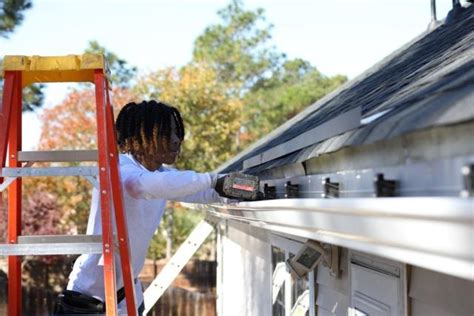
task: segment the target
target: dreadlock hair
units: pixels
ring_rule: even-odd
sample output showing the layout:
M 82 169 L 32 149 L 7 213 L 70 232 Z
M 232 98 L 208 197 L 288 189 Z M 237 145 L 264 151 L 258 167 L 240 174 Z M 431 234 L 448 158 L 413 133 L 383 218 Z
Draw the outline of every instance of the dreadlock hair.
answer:
M 185 133 L 183 120 L 178 110 L 174 107 L 161 102 L 152 101 L 143 101 L 140 103 L 127 103 L 121 110 L 116 121 L 117 136 L 119 149 L 123 153 L 128 153 L 139 154 L 148 151 L 149 147 L 158 148 L 158 142 L 161 141 L 164 147 L 167 148 L 171 135 L 171 123 L 174 119 L 177 129 L 177 136 L 183 141 Z

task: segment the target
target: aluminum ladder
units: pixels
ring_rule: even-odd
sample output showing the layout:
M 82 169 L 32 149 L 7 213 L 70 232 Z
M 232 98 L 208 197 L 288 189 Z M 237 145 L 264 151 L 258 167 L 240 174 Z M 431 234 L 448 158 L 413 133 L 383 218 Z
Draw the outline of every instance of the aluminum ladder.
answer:
M 79 254 L 86 253 L 102 253 L 104 260 L 104 275 L 106 316 L 117 315 L 117 305 L 114 254 L 117 242 L 125 290 L 128 315 L 137 315 L 132 267 L 130 261 L 130 253 L 126 219 L 123 207 L 123 198 L 118 165 L 118 157 L 113 112 L 109 97 L 108 68 L 104 56 L 91 54 L 50 57 L 34 56 L 4 56 L 4 79 L 3 102 L 0 106 L 0 191 L 8 189 L 8 239 L 6 244 L 0 244 L 0 256 L 8 256 L 8 316 L 21 316 L 21 255 Z M 95 86 L 98 151 L 53 151 L 21 152 L 22 116 L 22 90 L 25 86 L 41 82 L 92 82 Z M 21 207 L 22 177 L 31 176 L 64 176 L 66 175 L 85 176 L 96 185 L 100 193 L 100 203 L 102 223 L 102 236 L 79 235 L 75 236 L 21 236 Z M 34 162 L 63 162 L 67 161 L 98 161 L 98 167 L 66 167 L 32 168 Z M 113 216 L 116 220 L 116 235 L 114 237 Z M 98 177 L 99 181 L 95 181 L 94 175 Z

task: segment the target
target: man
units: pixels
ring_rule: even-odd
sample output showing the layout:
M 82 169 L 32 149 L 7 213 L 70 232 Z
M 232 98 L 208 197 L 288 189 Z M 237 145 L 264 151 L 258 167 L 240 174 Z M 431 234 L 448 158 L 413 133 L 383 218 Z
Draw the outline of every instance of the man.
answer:
M 120 170 L 123 189 L 125 215 L 127 219 L 133 274 L 136 279 L 143 266 L 149 243 L 161 221 L 167 200 L 200 203 L 224 202 L 222 187 L 223 178 L 215 174 L 180 171 L 163 166 L 163 164 L 175 164 L 185 133 L 183 121 L 177 108 L 155 101 L 144 101 L 138 104 L 130 103 L 123 107 L 117 118 L 116 124 L 120 157 Z M 105 309 L 104 305 L 103 260 L 100 254 L 85 254 L 77 259 L 70 275 L 67 289 L 59 296 L 56 308 L 56 314 L 65 314 L 103 312 Z M 94 189 L 86 234 L 101 234 L 100 204 L 98 191 Z M 116 258 L 117 276 L 117 288 L 121 288 L 118 300 L 122 299 L 119 305 L 119 313 L 126 313 L 125 301 L 123 297 L 123 282 L 118 258 Z M 136 300 L 140 313 L 144 310 L 141 283 L 136 281 Z

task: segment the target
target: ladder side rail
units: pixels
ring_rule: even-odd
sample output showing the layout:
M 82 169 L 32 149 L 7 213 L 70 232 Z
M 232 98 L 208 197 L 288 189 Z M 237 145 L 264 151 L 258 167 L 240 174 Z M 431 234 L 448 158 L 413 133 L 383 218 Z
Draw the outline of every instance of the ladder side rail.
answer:
M 22 72 L 15 72 L 15 80 L 14 80 L 12 97 L 10 105 L 10 113 L 9 136 L 8 142 L 9 144 L 9 167 L 21 167 L 21 163 L 17 158 L 17 152 L 21 150 L 22 111 Z M 21 198 L 22 180 L 18 177 L 10 186 L 8 190 L 8 231 L 7 235 L 9 244 L 18 244 L 18 235 L 21 235 Z M 20 316 L 22 307 L 21 268 L 21 256 L 8 256 L 8 309 L 9 315 Z
M 137 314 L 137 304 L 135 296 L 135 286 L 133 270 L 131 262 L 131 258 L 128 234 L 128 227 L 124 209 L 123 194 L 119 170 L 119 160 L 117 147 L 116 132 L 114 121 L 113 109 L 110 102 L 109 90 L 107 80 L 106 82 L 106 112 L 108 147 L 110 159 L 110 171 L 116 223 L 120 255 L 120 260 L 123 280 L 125 291 L 125 296 L 127 308 L 127 314 L 131 316 Z
M 10 123 L 11 109 L 13 101 L 14 87 L 17 75 L 17 72 L 7 71 L 6 70 L 4 78 L 4 84 L 2 102 L 0 105 L 0 168 L 6 167 L 7 156 L 6 158 L 7 152 L 10 127 Z M 13 281 L 8 283 L 8 292 L 11 293 L 8 297 L 8 310 L 12 313 L 16 313 L 18 316 L 21 311 L 19 308 L 18 300 L 12 298 L 18 293 L 17 284 Z M 12 270 L 19 267 L 18 266 L 15 261 L 12 261 L 12 265 L 10 265 L 10 257 L 8 257 L 8 263 Z M 3 196 L 1 191 L 0 194 L 0 207 L 3 203 Z M 4 178 L 0 177 L 0 183 L 3 183 Z M 9 243 L 10 239 L 7 239 L 7 243 Z M 10 275 L 10 268 L 9 273 Z
M 8 141 L 10 124 L 10 116 L 13 97 L 14 85 L 17 76 L 17 72 L 7 71 L 5 73 L 3 95 L 3 99 L 0 105 L 1 110 L 0 111 L 0 159 L 1 161 L 0 168 L 6 167 L 6 158 Z M 0 176 L 0 183 L 4 181 Z
M 115 269 L 114 258 L 113 235 L 113 225 L 111 208 L 111 189 L 107 148 L 106 113 L 104 104 L 105 102 L 105 78 L 102 70 L 96 69 L 94 75 L 96 102 L 97 128 L 97 143 L 99 151 L 99 176 L 100 186 L 99 193 L 100 197 L 103 245 L 103 261 L 106 313 L 107 316 L 113 316 L 117 315 L 117 303 L 116 290 Z

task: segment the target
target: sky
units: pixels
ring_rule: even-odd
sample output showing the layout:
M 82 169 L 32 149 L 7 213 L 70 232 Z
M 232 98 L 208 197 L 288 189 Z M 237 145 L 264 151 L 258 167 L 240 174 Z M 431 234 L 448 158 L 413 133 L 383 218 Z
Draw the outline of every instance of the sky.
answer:
M 208 26 L 219 22 L 217 12 L 231 1 L 217 0 L 33 0 L 33 8 L 25 12 L 24 22 L 6 39 L 0 37 L 0 55 L 56 55 L 81 54 L 91 40 L 97 40 L 100 44 L 135 66 L 143 73 L 169 66 L 181 66 L 190 61 L 194 41 Z M 430 21 L 430 0 L 248 0 L 243 2 L 248 9 L 264 8 L 267 22 L 273 24 L 271 43 L 281 52 L 286 53 L 289 58 L 304 58 L 326 75 L 344 74 L 352 79 L 415 37 L 425 32 Z M 35 112 L 24 114 L 23 146 L 25 150 L 33 149 L 39 141 L 41 123 L 39 119 L 42 109 Z M 62 101 L 71 84 L 47 84 L 44 108 L 52 107 Z M 437 19 L 443 19 L 451 6 L 452 0 L 437 0 Z

